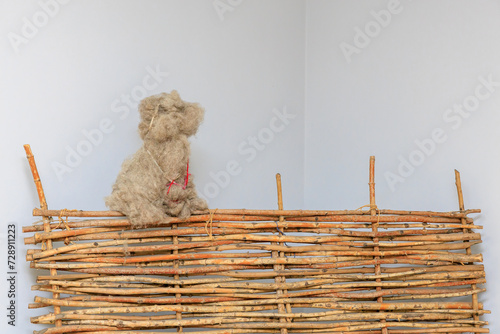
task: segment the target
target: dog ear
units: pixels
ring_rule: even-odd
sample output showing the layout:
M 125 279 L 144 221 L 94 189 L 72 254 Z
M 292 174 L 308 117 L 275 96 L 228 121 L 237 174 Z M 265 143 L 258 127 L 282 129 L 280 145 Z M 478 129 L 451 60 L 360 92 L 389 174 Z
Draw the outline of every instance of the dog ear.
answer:
M 182 106 L 184 102 L 181 100 L 180 96 L 176 90 L 172 90 L 170 94 L 164 93 L 160 94 L 160 99 L 158 99 L 157 103 L 159 103 L 159 107 L 161 111 L 167 111 L 165 112 L 173 111 L 178 109 Z

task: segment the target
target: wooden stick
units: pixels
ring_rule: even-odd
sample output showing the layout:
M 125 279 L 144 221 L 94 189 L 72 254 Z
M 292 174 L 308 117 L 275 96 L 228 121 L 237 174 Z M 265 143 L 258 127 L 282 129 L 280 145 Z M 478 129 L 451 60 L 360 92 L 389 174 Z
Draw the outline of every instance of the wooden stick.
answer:
M 468 310 L 472 313 L 476 312 L 470 303 L 458 302 L 414 302 L 392 303 L 384 302 L 383 304 L 368 302 L 344 303 L 346 302 L 333 302 L 331 298 L 283 298 L 282 301 L 286 303 L 308 305 L 308 307 L 352 311 L 377 311 L 384 310 L 388 311 L 401 310 Z M 50 299 L 36 296 L 34 301 L 50 305 L 56 305 L 70 307 L 92 307 L 133 306 L 132 304 L 145 304 L 172 305 L 180 302 L 175 298 L 153 298 L 118 296 L 84 296 L 68 298 L 66 300 L 56 299 Z M 254 299 L 243 300 L 237 298 L 219 297 L 182 297 L 183 303 L 192 304 L 210 304 L 216 302 L 215 306 L 243 306 L 274 305 L 278 303 L 278 299 L 272 298 L 252 300 Z M 483 305 L 479 303 L 479 310 L 483 309 Z M 106 306 L 104 301 L 110 305 Z M 490 313 L 488 310 L 483 312 Z
M 215 291 L 214 288 L 229 289 L 234 289 L 234 291 L 239 291 L 253 289 L 264 291 L 272 291 L 278 289 L 286 289 L 290 291 L 297 290 L 302 290 L 308 287 L 316 287 L 320 289 L 330 289 L 335 288 L 339 290 L 344 289 L 369 288 L 378 287 L 394 288 L 407 287 L 434 287 L 451 286 L 466 285 L 470 282 L 487 282 L 484 278 L 465 276 L 468 278 L 476 278 L 473 280 L 467 280 L 455 282 L 448 282 L 442 274 L 441 279 L 414 280 L 407 282 L 362 282 L 352 283 L 344 280 L 322 279 L 304 281 L 289 283 L 283 282 L 271 284 L 261 283 L 229 283 L 221 284 L 217 283 L 211 284 L 196 285 L 195 290 L 206 289 L 206 291 Z M 101 288 L 108 288 L 110 295 L 117 291 L 122 291 L 121 288 L 136 288 L 136 290 L 131 290 L 130 295 L 137 294 L 133 292 L 138 290 L 138 288 L 144 289 L 144 293 L 149 293 L 153 290 L 160 294 L 163 291 L 170 292 L 175 290 L 168 288 L 158 288 L 154 286 L 146 284 L 105 283 L 85 282 L 76 282 L 50 281 L 46 284 L 57 285 L 66 287 Z M 117 288 L 120 290 L 114 290 L 109 288 Z M 195 288 L 187 286 L 186 288 Z M 177 287 L 174 289 L 181 289 Z
M 282 190 L 281 185 L 281 177 L 279 173 L 276 175 L 276 179 L 278 202 L 278 209 L 283 210 Z M 290 305 L 285 306 L 282 302 L 277 304 L 278 312 L 282 314 L 287 313 L 287 309 L 291 310 Z M 279 275 L 274 277 L 276 286 L 279 286 L 286 282 L 284 276 Z M 284 256 L 284 252 L 272 251 L 271 253 L 273 261 L 279 257 L 280 259 Z M 276 295 L 278 300 L 282 297 L 285 292 L 282 288 L 276 288 Z M 275 271 L 283 271 L 285 267 L 277 263 L 272 266 Z M 288 332 L 287 327 L 280 328 L 280 334 L 287 334 Z M 280 318 L 279 321 L 284 323 L 291 321 L 291 319 Z M 283 216 L 279 216 L 279 222 L 281 223 L 285 222 Z M 281 231 L 277 224 L 276 228 L 278 231 L 280 236 L 284 234 Z M 274 242 L 270 245 L 276 245 L 281 246 L 284 244 Z
M 393 312 L 367 313 L 345 313 L 341 311 L 332 311 L 308 313 L 299 313 L 291 314 L 255 312 L 245 311 L 217 311 L 213 308 L 205 313 L 185 313 L 190 316 L 185 318 L 200 317 L 218 317 L 222 316 L 226 318 L 251 318 L 263 321 L 282 319 L 286 317 L 292 318 L 297 322 L 330 321 L 355 321 L 378 320 L 385 324 L 385 320 L 412 321 L 451 321 L 458 323 L 471 324 L 473 320 L 468 320 L 470 314 L 464 314 L 436 312 L 403 312 L 399 313 Z M 95 314 L 94 312 L 88 313 L 83 313 L 78 311 L 71 312 L 64 312 L 57 316 L 53 315 L 40 316 L 32 319 L 33 323 L 53 323 L 56 319 L 69 320 L 75 319 L 94 320 L 104 320 L 108 319 L 129 321 L 160 320 L 169 320 L 174 318 L 174 315 L 144 316 L 131 316 L 123 315 L 119 316 Z M 148 307 L 128 307 L 126 308 L 116 308 L 120 313 L 141 312 L 162 312 L 162 308 Z M 269 306 L 255 308 L 258 310 L 269 310 Z M 98 312 L 100 313 L 116 313 L 112 311 Z M 475 320 L 474 323 L 482 323 Z
M 371 155 L 370 159 L 369 176 L 369 184 L 370 206 L 370 212 L 371 216 L 376 216 L 378 212 L 375 199 L 375 175 L 374 171 L 375 165 L 375 157 Z M 377 260 L 380 260 L 380 256 L 375 256 L 374 258 L 377 262 L 374 267 L 375 271 L 375 275 L 381 275 L 381 267 Z M 382 286 L 377 284 L 376 291 L 381 294 L 377 298 L 377 303 L 383 303 L 382 290 Z M 373 236 L 373 242 L 376 246 L 373 247 L 374 252 L 379 252 L 379 247 L 378 245 L 379 241 L 379 237 Z M 373 234 L 378 234 L 378 229 L 379 221 L 375 222 L 372 222 L 372 230 Z M 387 334 L 387 328 L 383 327 L 382 330 L 382 334 Z M 376 279 L 376 283 L 381 283 L 381 278 Z M 385 319 L 380 319 L 381 323 L 386 323 Z
M 284 328 L 303 329 L 307 330 L 312 328 L 345 331 L 351 331 L 365 329 L 377 329 L 389 327 L 430 328 L 455 328 L 458 326 L 452 323 L 444 324 L 439 324 L 401 321 L 389 322 L 383 324 L 379 322 L 366 324 L 365 322 L 354 322 L 322 323 L 318 322 L 310 323 L 301 323 L 297 322 L 293 323 L 271 322 L 258 322 L 250 321 L 246 318 L 234 318 L 214 317 L 212 318 L 206 318 L 182 320 L 163 320 L 141 321 L 103 320 L 85 321 L 75 321 L 70 324 L 78 324 L 83 327 L 89 326 L 90 323 L 97 327 L 102 326 L 120 328 L 134 328 L 138 329 L 149 328 L 170 328 L 178 326 L 192 326 L 201 327 L 205 325 L 213 325 L 217 327 L 223 324 L 229 328 L 228 324 L 237 324 L 237 328 L 260 329 L 279 329 Z M 61 331 L 56 329 L 48 328 L 45 334 L 65 333 L 69 332 L 68 329 Z
M 117 234 L 110 234 L 105 232 L 119 231 L 121 228 L 108 228 L 110 229 L 99 228 L 72 230 L 68 230 L 45 233 L 36 233 L 33 238 L 25 238 L 25 243 L 36 243 L 50 239 L 54 240 L 73 237 L 76 240 L 86 240 L 94 238 L 108 238 L 118 235 L 125 235 L 124 237 L 134 238 L 159 236 L 160 232 L 162 236 L 169 235 L 178 235 L 201 234 L 204 229 L 204 225 L 202 226 L 193 224 L 190 228 L 186 228 L 179 231 L 158 231 L 155 233 L 144 231 L 143 232 L 133 231 L 121 232 Z M 416 230 L 406 230 L 386 231 L 382 232 L 376 231 L 369 232 L 361 231 L 344 231 L 346 227 L 338 228 L 333 228 L 327 224 L 311 223 L 313 224 L 301 224 L 304 228 L 296 227 L 294 223 L 288 224 L 282 224 L 270 223 L 266 224 L 258 229 L 258 231 L 272 231 L 277 228 L 286 228 L 291 231 L 296 232 L 312 232 L 328 234 L 335 234 L 339 236 L 365 237 L 368 238 L 385 238 L 397 236 L 431 234 L 454 233 L 462 231 L 464 227 L 444 230 L 428 230 L 427 228 Z M 248 232 L 243 228 L 229 228 L 223 227 L 216 223 L 217 228 L 211 233 L 220 234 L 237 234 L 243 232 Z
M 447 216 L 429 216 L 418 214 L 414 212 L 408 211 L 406 215 L 380 215 L 380 217 L 373 217 L 366 215 L 362 210 L 357 210 L 348 215 L 344 214 L 330 215 L 314 215 L 315 211 L 307 212 L 307 215 L 300 215 L 296 216 L 283 214 L 282 216 L 289 221 L 309 221 L 313 220 L 318 222 L 322 221 L 327 222 L 349 222 L 353 223 L 374 222 L 415 222 L 438 223 L 460 223 L 461 218 L 465 218 L 469 223 L 472 219 L 465 217 L 457 217 L 452 213 L 443 213 L 443 215 L 450 214 Z M 270 210 L 270 212 L 275 212 L 275 214 L 264 216 L 254 216 L 246 214 L 236 215 L 226 215 L 219 213 L 212 215 L 193 215 L 185 220 L 181 220 L 175 217 L 171 219 L 169 223 L 165 225 L 159 224 L 153 224 L 145 227 L 155 227 L 168 226 L 172 223 L 182 223 L 187 224 L 195 222 L 204 222 L 211 218 L 216 221 L 270 221 L 280 218 L 276 213 L 294 213 L 294 211 L 286 210 Z M 108 220 L 97 220 L 87 224 L 100 227 L 101 221 L 103 226 L 130 226 L 129 222 L 125 220 L 113 223 Z M 65 217 L 72 212 L 65 213 L 65 211 L 51 210 L 49 211 L 39 211 L 39 213 L 58 213 Z M 76 215 L 79 213 L 73 213 Z
M 459 207 L 460 211 L 464 211 L 465 209 L 462 188 L 461 183 L 460 174 L 456 169 L 455 171 L 455 175 L 457 191 L 459 203 Z M 473 293 L 472 298 L 472 303 L 475 310 L 477 310 L 478 304 L 478 295 Z M 470 247 L 466 248 L 466 255 L 471 255 L 472 251 Z M 479 316 L 476 314 L 473 316 L 475 321 L 479 321 Z M 471 287 L 473 290 L 477 290 L 476 284 L 472 284 Z M 466 229 L 464 229 L 464 233 L 468 233 Z M 463 224 L 466 221 L 462 221 Z M 465 243 L 468 240 L 464 240 Z M 478 326 L 476 325 L 476 327 L 480 327 Z M 474 263 L 469 263 L 472 264 Z
M 353 215 L 364 214 L 369 216 L 370 212 L 361 212 L 358 210 L 260 210 L 238 209 L 217 209 L 219 213 L 224 215 L 263 216 L 277 217 L 282 216 L 289 217 L 293 216 L 297 217 L 304 216 Z M 86 217 L 90 218 L 103 217 L 125 217 L 122 213 L 115 211 L 95 211 L 73 210 L 66 211 L 64 210 L 48 210 L 35 208 L 33 211 L 33 216 L 53 216 L 76 217 Z M 473 213 L 481 213 L 480 209 L 472 209 L 465 212 L 446 212 L 424 211 L 383 210 L 381 210 L 381 214 L 398 215 L 417 215 L 443 217 L 452 217 L 459 218 L 464 217 L 468 214 Z M 193 215 L 193 219 L 197 219 L 206 220 L 209 215 L 207 211 Z M 190 221 L 188 220 L 176 220 L 174 217 L 173 222 Z
M 24 147 L 28 161 L 30 167 L 37 191 L 39 199 L 40 206 L 42 210 L 48 210 L 48 206 L 46 201 L 44 192 L 41 181 L 36 164 L 30 145 L 25 144 Z M 51 233 L 50 224 L 51 218 L 47 216 L 43 216 L 43 225 L 45 233 Z M 50 251 L 53 247 L 51 240 L 47 240 L 45 243 L 45 248 Z M 50 276 L 57 276 L 57 269 L 50 269 Z M 54 306 L 54 314 L 59 314 L 61 309 L 57 306 Z M 60 295 L 56 292 L 53 293 L 53 298 L 57 299 Z M 55 325 L 59 328 L 62 324 L 61 321 L 56 321 Z M 58 287 L 53 285 L 53 289 L 56 291 Z
M 381 240 L 388 241 L 435 241 L 439 242 L 446 241 L 481 240 L 481 235 L 477 233 L 465 233 L 462 235 L 457 235 L 452 233 L 444 234 L 438 232 L 428 231 L 424 232 L 420 235 L 387 236 L 375 234 L 372 232 L 366 232 L 366 236 L 358 236 L 332 235 L 316 237 L 292 236 L 268 236 L 248 234 L 247 231 L 236 229 L 218 229 L 213 229 L 213 234 L 221 234 L 214 237 L 217 240 L 235 240 L 273 242 L 325 243 L 338 242 L 353 242 L 352 246 L 359 246 L 363 244 L 357 244 L 353 241 L 372 241 L 372 238 L 377 237 Z M 50 234 L 45 235 L 46 240 L 61 241 L 67 239 L 76 241 L 81 240 L 112 239 L 116 240 L 152 238 L 198 234 L 205 233 L 200 229 L 193 228 L 193 229 L 165 230 L 158 230 L 138 232 L 132 231 L 98 233 L 91 235 L 83 235 L 78 237 L 60 238 L 51 239 Z M 191 237 L 191 241 L 205 241 L 212 239 L 204 236 L 201 237 Z M 34 238 L 27 238 L 26 243 L 36 243 Z
M 269 256 L 267 252 L 239 253 L 231 253 L 227 252 L 221 253 L 207 253 L 215 247 L 208 249 L 204 248 L 190 253 L 164 254 L 152 255 L 148 256 L 133 252 L 128 251 L 127 247 L 121 247 L 119 252 L 115 251 L 109 252 L 99 252 L 99 249 L 94 249 L 92 253 L 67 253 L 64 255 L 42 258 L 41 260 L 31 260 L 37 263 L 43 261 L 59 261 L 105 263 L 129 264 L 136 263 L 149 263 L 161 261 L 182 260 L 218 259 L 239 258 L 237 259 L 250 258 L 261 258 Z M 293 255 L 320 257 L 338 261 L 354 260 L 362 258 L 377 257 L 389 257 L 414 256 L 415 259 L 419 259 L 425 255 L 436 255 L 435 258 L 450 259 L 456 262 L 464 262 L 473 259 L 480 259 L 480 255 L 468 255 L 443 251 L 400 250 L 379 251 L 357 250 L 325 251 L 305 251 L 304 248 L 309 248 L 306 246 L 289 248 L 285 245 L 282 249 Z M 270 247 L 263 246 L 262 248 L 267 248 L 271 251 L 280 251 L 271 245 Z M 239 248 L 235 247 L 227 247 L 230 249 L 246 249 L 246 247 Z M 120 257 L 121 254 L 131 254 L 126 258 Z M 218 251 L 222 251 L 219 247 Z
M 62 254 L 82 250 L 93 250 L 110 246 L 114 246 L 135 244 L 156 243 L 161 242 L 165 243 L 172 239 L 169 237 L 160 237 L 162 238 L 138 239 L 112 240 L 113 241 L 82 243 L 60 247 L 56 249 L 49 250 L 33 254 L 31 257 L 33 260 L 56 255 L 57 254 Z M 167 250 L 187 248 L 195 248 L 211 246 L 211 245 L 215 246 L 235 243 L 234 241 L 228 240 L 220 240 L 222 241 L 202 242 L 189 243 L 182 245 L 153 245 L 134 248 L 137 251 L 154 252 L 160 250 Z
M 176 314 L 176 320 L 181 321 L 182 321 L 182 311 L 177 311 Z M 178 236 L 173 236 L 173 245 L 177 247 L 179 243 Z M 178 256 L 179 252 L 179 250 L 180 249 L 176 248 L 172 250 L 172 255 L 174 256 Z M 179 267 L 179 260 L 175 258 L 174 263 L 174 269 L 178 269 Z M 175 298 L 179 300 L 181 300 L 182 296 L 183 295 L 179 292 L 175 294 Z M 174 275 L 174 279 L 175 281 L 179 281 L 180 276 L 178 274 Z M 178 326 L 177 328 L 177 332 L 181 332 L 183 331 L 183 327 L 182 326 Z M 176 290 L 180 291 L 180 284 L 176 284 L 175 287 Z M 173 230 L 177 229 L 177 224 L 172 224 L 172 228 Z M 177 305 L 181 305 L 179 302 Z
M 399 229 L 414 228 L 439 229 L 483 229 L 483 226 L 475 225 L 468 219 L 464 218 L 468 223 L 464 224 L 458 223 L 437 223 L 433 222 L 429 223 L 406 223 L 402 224 L 394 223 L 379 224 L 379 229 Z M 294 218 L 289 218 L 286 223 L 285 227 L 296 228 L 333 228 L 340 229 L 344 228 L 357 229 L 363 229 L 370 228 L 372 224 L 356 223 L 345 223 L 325 222 L 324 223 L 316 222 L 316 217 L 308 217 L 311 221 L 301 220 Z M 57 223 L 51 223 L 51 230 L 62 229 L 67 227 L 72 228 L 97 227 L 121 227 L 124 229 L 131 229 L 129 221 L 91 220 L 93 221 L 71 221 L 64 225 Z M 217 221 L 213 221 L 213 227 L 220 227 L 254 229 L 267 228 L 271 223 L 237 222 Z M 23 226 L 23 233 L 43 231 L 43 226 L 39 225 Z M 189 224 L 190 227 L 200 227 L 205 225 L 205 223 L 199 222 L 194 222 Z M 283 227 L 282 223 L 278 222 L 279 228 Z M 187 224 L 178 224 L 178 226 L 184 227 Z

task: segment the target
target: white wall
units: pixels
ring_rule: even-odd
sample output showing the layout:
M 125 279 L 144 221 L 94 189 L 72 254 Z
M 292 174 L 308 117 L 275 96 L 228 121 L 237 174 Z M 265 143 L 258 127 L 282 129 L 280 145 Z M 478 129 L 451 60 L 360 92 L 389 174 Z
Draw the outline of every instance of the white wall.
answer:
M 303 207 L 304 99 L 305 30 L 304 2 L 300 1 L 245 1 L 227 11 L 217 11 L 212 2 L 204 0 L 174 1 L 75 0 L 63 5 L 46 23 L 24 41 L 25 17 L 31 22 L 45 15 L 38 1 L 0 1 L 1 70 L 0 89 L 2 152 L 0 203 L 3 220 L 0 253 L 5 255 L 7 223 L 12 221 L 20 228 L 35 221 L 31 214 L 38 201 L 22 145 L 31 144 L 38 166 L 50 208 L 105 209 L 103 198 L 109 194 L 123 159 L 134 152 L 141 144 L 137 131 L 138 116 L 135 107 L 127 107 L 126 94 L 136 103 L 147 85 L 147 95 L 176 89 L 185 100 L 199 102 L 206 108 L 205 120 L 192 143 L 191 169 L 199 191 L 207 196 L 212 208 L 277 208 L 275 173 L 282 172 L 287 208 Z M 9 333 L 27 333 L 27 329 L 40 328 L 29 323 L 29 317 L 43 311 L 26 309 L 36 293 L 29 291 L 37 273 L 30 270 L 24 259 L 26 248 L 18 234 L 18 323 Z M 96 142 L 81 159 L 72 156 L 67 164 L 68 149 L 86 153 L 85 131 L 94 134 Z M 223 176 L 229 161 L 238 162 L 237 175 Z M 0 308 L 5 311 L 7 287 L 3 283 L 0 292 Z M 106 132 L 101 140 L 95 131 L 103 122 Z M 5 272 L 7 256 L 0 256 L 0 269 Z M 54 163 L 59 169 L 70 167 L 72 172 L 56 173 Z M 158 71 L 170 74 L 156 74 L 157 81 L 148 73 Z M 248 137 L 257 137 L 256 150 Z M 4 326 L 6 317 L 2 315 L 0 324 Z
M 475 215 L 478 224 L 483 225 L 483 244 L 474 251 L 484 253 L 488 292 L 481 295 L 480 301 L 495 314 L 500 308 L 498 301 L 500 296 L 498 260 L 500 227 L 495 216 L 500 201 L 498 168 L 500 161 L 499 103 L 500 99 L 500 22 L 498 18 L 500 3 L 496 1 L 341 1 L 307 0 L 307 43 L 305 191 L 304 199 L 306 208 L 357 208 L 368 203 L 368 167 L 370 155 L 376 155 L 376 197 L 379 208 L 452 211 L 459 209 L 454 178 L 454 168 L 461 172 L 466 208 L 482 208 L 482 215 Z M 466 118 L 446 110 L 465 103 L 471 111 Z M 500 332 L 500 322 L 493 316 L 486 316 L 492 333 Z M 401 158 L 417 164 L 399 172 Z M 490 78 L 495 82 L 491 93 L 480 81 Z M 397 181 L 387 182 L 387 172 L 396 175 Z M 432 132 L 437 130 L 437 143 L 431 144 Z M 427 155 L 415 142 L 426 143 Z M 371 36 L 364 40 L 361 36 L 367 27 Z M 480 98 L 474 98 L 477 91 Z
M 0 210 L 4 218 L 0 249 L 5 249 L 7 223 L 16 223 L 19 229 L 35 221 L 30 212 L 39 203 L 22 147 L 26 142 L 32 145 L 50 208 L 100 210 L 123 160 L 141 145 L 136 130 L 138 118 L 134 105 L 147 85 L 146 95 L 177 89 L 184 99 L 199 102 L 206 108 L 205 121 L 192 141 L 191 165 L 199 191 L 209 199 L 212 208 L 276 208 L 275 172 L 282 173 L 285 208 L 353 209 L 368 203 L 368 156 L 376 155 L 377 201 L 380 208 L 457 210 L 453 168 L 461 170 L 467 207 L 484 209 L 477 222 L 485 226 L 482 245 L 489 283 L 499 280 L 493 257 L 498 246 L 494 239 L 499 230 L 493 217 L 498 196 L 495 190 L 500 181 L 495 168 L 500 156 L 496 149 L 500 86 L 493 87 L 493 92 L 455 129 L 443 119 L 447 109 L 472 99 L 481 77 L 500 81 L 498 1 L 404 1 L 391 7 L 387 1 L 265 0 L 145 0 L 87 0 L 59 1 L 58 8 L 46 7 L 54 15 L 45 15 L 41 3 L 52 3 L 56 0 L 0 2 L 0 45 L 1 49 L 0 75 L 0 150 L 4 162 L 1 166 Z M 36 276 L 23 259 L 27 248 L 18 234 L 18 325 L 8 333 L 23 333 L 34 328 L 28 318 L 43 311 L 26 309 L 36 293 L 28 291 Z M 445 137 L 424 161 L 391 190 L 384 172 L 398 173 L 399 155 L 407 159 L 418 149 L 414 141 L 428 139 L 435 128 L 441 128 Z M 371 12 L 390 8 L 393 12 L 389 23 L 348 61 L 340 48 L 342 42 L 355 46 L 356 30 L 375 20 Z M 68 150 L 85 151 L 86 134 L 100 127 L 108 132 L 79 159 L 68 159 Z M 480 298 L 495 313 L 499 294 L 494 284 L 487 285 L 489 292 Z M 222 178 L 227 163 L 234 160 L 241 166 L 238 175 Z M 281 127 L 273 127 L 276 114 L 291 114 Z M 492 334 L 500 327 L 490 316 Z M 257 137 L 259 150 L 251 147 L 252 136 Z M 4 285 L 0 290 L 4 307 L 7 291 Z M 71 168 L 65 173 L 55 171 L 54 166 Z M 6 258 L 1 256 L 0 267 L 5 273 Z M 30 31 L 28 26 L 35 21 L 41 26 Z M 226 10 L 213 4 L 232 3 Z M 151 80 L 154 70 L 161 73 Z M 130 107 L 124 100 L 131 96 Z

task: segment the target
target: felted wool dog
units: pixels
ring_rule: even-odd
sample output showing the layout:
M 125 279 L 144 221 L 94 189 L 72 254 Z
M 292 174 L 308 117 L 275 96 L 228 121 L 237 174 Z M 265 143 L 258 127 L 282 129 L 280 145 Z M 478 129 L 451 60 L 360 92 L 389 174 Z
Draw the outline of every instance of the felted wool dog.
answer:
M 189 172 L 190 145 L 187 137 L 195 134 L 204 117 L 204 110 L 199 104 L 186 102 L 181 99 L 178 93 L 174 89 L 170 94 L 164 93 L 148 97 L 142 100 L 139 106 L 141 121 L 139 125 L 139 133 L 144 142 L 142 147 L 130 158 L 123 163 L 121 170 L 113 187 L 112 194 L 106 198 L 106 205 L 112 210 L 120 211 L 129 218 L 133 227 L 139 228 L 149 223 L 165 222 L 174 216 L 185 218 L 189 217 L 193 211 L 208 209 L 207 203 L 197 196 L 192 176 Z

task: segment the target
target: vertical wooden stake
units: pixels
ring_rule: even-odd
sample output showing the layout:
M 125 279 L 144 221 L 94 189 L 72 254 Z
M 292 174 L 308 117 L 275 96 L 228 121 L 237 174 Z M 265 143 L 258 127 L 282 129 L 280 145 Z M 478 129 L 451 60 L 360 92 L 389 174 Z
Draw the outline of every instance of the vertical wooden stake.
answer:
M 459 209 L 462 213 L 465 209 L 462 189 L 460 175 L 459 171 L 455 170 L 455 177 L 458 197 L 459 205 Z M 479 307 L 478 300 L 478 296 L 475 292 L 472 296 L 472 306 L 474 311 L 478 311 Z M 472 252 L 471 247 L 466 247 L 466 254 L 471 256 Z M 475 321 L 479 321 L 479 317 L 478 313 L 473 313 L 473 317 Z M 468 224 L 466 218 L 461 218 L 461 224 L 463 225 Z M 472 284 L 471 287 L 474 290 L 476 290 L 476 284 Z M 462 233 L 467 233 L 470 231 L 464 228 Z M 481 327 L 476 324 L 475 327 Z M 464 242 L 468 242 L 468 240 L 464 240 Z
M 283 210 L 283 206 L 282 191 L 282 187 L 281 176 L 278 172 L 276 175 L 277 190 L 278 206 L 279 211 L 280 210 Z
M 178 237 L 179 236 L 173 236 L 172 241 L 173 245 L 177 245 L 179 244 Z M 182 312 L 177 311 L 176 314 L 176 319 L 180 322 L 182 319 Z M 174 268 L 177 269 L 179 268 L 179 260 L 174 260 Z M 177 332 L 183 332 L 183 327 L 179 325 L 177 328 Z M 172 224 L 171 227 L 173 230 L 178 228 L 178 224 Z M 177 254 L 179 253 L 178 249 L 174 249 L 171 254 Z M 175 297 L 179 299 L 181 298 L 181 293 L 176 293 Z M 179 280 L 180 276 L 177 274 L 175 275 L 174 276 L 174 280 Z M 180 288 L 180 284 L 176 284 L 174 288 Z M 181 306 L 181 303 L 176 304 L 180 306 Z
M 370 155 L 369 178 L 369 184 L 370 206 L 370 212 L 371 216 L 376 216 L 378 212 L 375 199 L 375 157 Z M 381 275 L 381 269 L 380 264 L 375 264 L 375 275 Z M 372 231 L 376 233 L 378 231 L 378 227 L 379 223 L 374 221 L 372 224 Z M 385 327 L 382 328 L 382 334 L 388 334 L 388 329 Z M 373 242 L 377 244 L 379 241 L 379 237 L 374 237 Z M 379 303 L 383 303 L 383 298 L 378 296 L 377 301 Z M 379 245 L 374 246 L 374 251 L 377 252 L 379 251 Z M 376 291 L 380 291 L 383 289 L 380 286 L 376 287 Z M 379 261 L 380 257 L 379 256 L 375 256 L 374 259 Z M 381 282 L 381 278 L 377 278 L 375 282 Z M 385 320 L 381 320 L 381 323 L 385 323 Z
M 281 180 L 281 176 L 278 172 L 276 175 L 277 190 L 278 202 L 278 209 L 283 211 L 282 187 Z M 278 311 L 281 313 L 290 313 L 292 312 L 290 303 L 285 305 L 282 303 L 278 303 Z M 285 276 L 275 276 L 275 281 L 278 285 L 282 284 L 286 282 Z M 285 257 L 285 253 L 281 251 L 280 252 L 272 251 L 272 257 L 275 258 L 279 256 L 281 258 Z M 282 234 L 280 229 L 280 225 L 284 222 L 284 217 L 280 215 L 279 222 L 277 226 L 278 231 L 281 237 Z M 287 290 L 277 289 L 277 293 L 278 299 L 282 295 L 287 293 Z M 284 265 L 274 265 L 274 271 L 284 270 Z M 288 332 L 287 328 L 281 328 L 281 334 L 287 334 Z M 291 322 L 291 319 L 280 318 L 280 322 Z M 280 242 L 276 243 L 272 242 L 273 244 L 284 245 Z
M 278 208 L 279 210 L 283 210 L 282 186 L 281 180 L 281 176 L 278 172 L 276 175 L 277 188 L 278 204 Z M 291 304 L 287 303 L 286 306 L 286 310 L 288 313 L 292 313 Z M 284 222 L 285 222 L 284 216 L 280 216 L 279 218 L 279 222 L 280 224 Z M 280 257 L 284 258 L 285 256 L 285 252 L 279 252 Z M 286 277 L 282 275 L 282 282 L 285 283 L 286 281 Z M 289 322 L 293 322 L 291 318 L 287 318 L 288 323 Z M 283 264 L 280 268 L 284 271 L 285 267 Z M 286 289 L 282 291 L 286 294 L 288 292 Z
M 34 157 L 31 150 L 30 145 L 25 144 L 24 147 L 29 164 L 37 191 L 39 199 L 40 205 L 41 210 L 47 210 L 48 206 L 45 197 L 42 185 L 37 168 Z M 43 216 L 43 220 L 44 232 L 51 232 L 50 224 L 51 222 L 51 217 Z M 49 250 L 53 248 L 52 241 L 48 239 L 47 241 L 43 241 L 42 245 L 45 245 L 46 249 Z M 61 313 L 60 306 L 54 306 L 54 314 L 57 315 Z M 57 276 L 57 269 L 50 269 L 50 276 Z M 62 327 L 62 320 L 55 320 L 55 327 Z M 53 294 L 53 299 L 59 299 L 60 294 L 55 292 Z M 58 286 L 55 285 L 51 287 L 54 290 L 59 290 Z M 48 263 L 56 263 L 52 261 Z
M 370 156 L 369 175 L 369 188 L 370 204 L 371 214 L 372 216 L 376 215 L 376 210 L 375 191 L 375 179 L 374 175 L 375 163 L 375 158 L 374 156 Z

